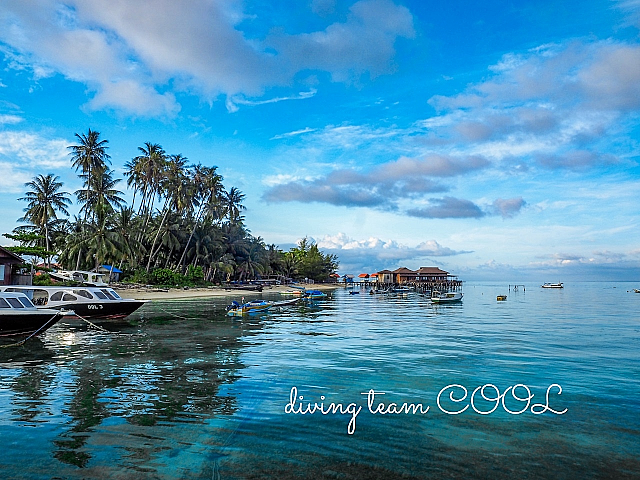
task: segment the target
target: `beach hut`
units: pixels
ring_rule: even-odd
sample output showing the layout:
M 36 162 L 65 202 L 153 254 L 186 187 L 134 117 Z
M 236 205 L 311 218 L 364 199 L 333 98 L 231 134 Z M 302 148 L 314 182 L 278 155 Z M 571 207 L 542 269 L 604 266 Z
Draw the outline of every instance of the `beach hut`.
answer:
M 405 267 L 402 267 L 397 269 L 392 272 L 394 276 L 394 283 L 398 284 L 409 283 L 415 282 L 418 275 L 416 271 L 411 270 Z
M 31 284 L 31 275 L 24 275 L 12 274 L 12 270 L 16 267 L 13 266 L 24 264 L 24 260 L 18 255 L 0 246 L 0 285 L 27 284 Z M 25 282 L 23 277 L 28 277 L 28 282 Z
M 354 276 L 349 274 L 346 274 L 342 276 L 343 282 L 346 284 L 353 284 L 354 280 Z
M 394 276 L 392 271 L 386 269 L 378 272 L 377 273 L 378 282 L 384 284 L 393 284 L 394 282 Z
M 417 281 L 422 282 L 440 282 L 447 281 L 450 274 L 446 271 L 442 270 L 437 267 L 421 267 L 417 272 Z
M 369 274 L 365 273 L 362 273 L 358 275 L 358 282 L 360 283 L 367 284 L 369 280 Z
M 97 272 L 106 275 L 110 275 L 109 282 L 117 282 L 120 280 L 120 276 L 123 272 L 116 267 L 108 265 L 102 265 L 98 267 Z

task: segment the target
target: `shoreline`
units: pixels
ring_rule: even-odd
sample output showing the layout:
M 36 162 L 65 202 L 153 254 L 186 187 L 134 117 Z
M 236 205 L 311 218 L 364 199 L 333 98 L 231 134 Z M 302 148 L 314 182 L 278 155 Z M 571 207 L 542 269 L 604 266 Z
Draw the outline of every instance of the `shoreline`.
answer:
M 244 297 L 259 296 L 266 293 L 278 293 L 293 290 L 292 286 L 284 285 L 265 287 L 262 292 L 250 290 L 234 289 L 226 289 L 223 287 L 198 287 L 186 289 L 180 288 L 174 288 L 164 289 L 153 287 L 148 288 L 144 287 L 132 288 L 112 288 L 123 298 L 129 298 L 141 300 L 174 300 L 200 298 L 219 297 L 239 295 Z M 309 290 L 332 290 L 340 287 L 339 285 L 329 284 L 310 284 L 305 287 Z

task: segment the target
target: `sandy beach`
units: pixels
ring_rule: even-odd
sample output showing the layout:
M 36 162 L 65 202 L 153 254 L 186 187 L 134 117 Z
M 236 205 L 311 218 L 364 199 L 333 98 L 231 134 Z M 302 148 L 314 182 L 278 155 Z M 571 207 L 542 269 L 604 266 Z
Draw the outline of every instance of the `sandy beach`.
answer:
M 282 286 L 265 287 L 262 292 L 238 289 L 227 289 L 220 287 L 180 288 L 172 288 L 168 289 L 153 287 L 147 287 L 127 288 L 117 287 L 113 289 L 123 298 L 133 298 L 143 300 L 169 300 L 186 299 L 202 297 L 230 296 L 257 297 L 265 293 L 277 293 L 295 290 L 291 286 L 281 285 Z M 326 284 L 311 284 L 305 286 L 309 290 L 332 290 L 341 286 Z

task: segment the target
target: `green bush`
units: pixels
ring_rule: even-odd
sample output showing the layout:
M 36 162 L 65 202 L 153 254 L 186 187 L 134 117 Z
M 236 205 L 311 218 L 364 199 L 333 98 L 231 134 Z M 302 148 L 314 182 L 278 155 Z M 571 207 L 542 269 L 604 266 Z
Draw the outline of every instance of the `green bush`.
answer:
M 184 284 L 184 277 L 181 275 L 176 273 L 169 269 L 162 269 L 153 270 L 149 275 L 149 279 L 150 283 L 157 285 L 168 285 L 166 286 L 180 285 Z
M 204 274 L 203 270 L 201 266 L 194 267 L 193 265 L 189 265 L 186 277 L 187 280 L 192 283 L 202 283 L 204 280 Z
M 40 286 L 50 286 L 54 285 L 54 284 L 51 279 L 49 274 L 43 274 L 39 275 L 35 275 L 33 278 L 33 285 Z
M 151 283 L 149 277 L 148 273 L 143 269 L 139 269 L 134 272 L 126 275 L 126 282 L 143 284 L 147 284 Z

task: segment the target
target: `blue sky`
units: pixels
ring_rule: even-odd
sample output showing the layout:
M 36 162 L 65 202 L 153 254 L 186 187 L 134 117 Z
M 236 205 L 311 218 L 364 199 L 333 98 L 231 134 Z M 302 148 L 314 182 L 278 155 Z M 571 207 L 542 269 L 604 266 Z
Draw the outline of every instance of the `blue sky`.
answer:
M 383 268 L 439 266 L 465 279 L 493 279 L 505 281 L 640 280 L 639 170 L 640 108 L 640 1 L 503 1 L 463 2 L 370 0 L 350 1 L 324 0 L 271 2 L 226 0 L 157 1 L 109 0 L 7 0 L 0 5 L 0 198 L 0 233 L 11 231 L 22 214 L 24 183 L 39 173 L 59 174 L 70 193 L 80 187 L 67 153 L 76 133 L 94 129 L 108 140 L 114 169 L 118 172 L 144 142 L 160 143 L 169 154 L 181 153 L 193 162 L 217 166 L 227 187 L 235 186 L 246 194 L 246 223 L 253 234 L 286 249 L 306 235 L 340 258 L 342 273 L 372 272 Z

